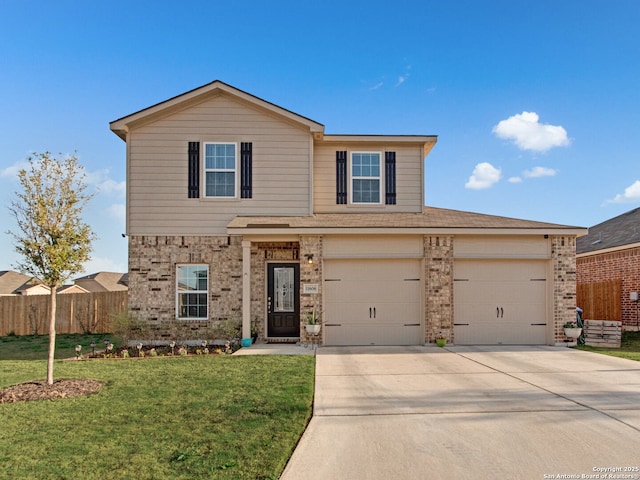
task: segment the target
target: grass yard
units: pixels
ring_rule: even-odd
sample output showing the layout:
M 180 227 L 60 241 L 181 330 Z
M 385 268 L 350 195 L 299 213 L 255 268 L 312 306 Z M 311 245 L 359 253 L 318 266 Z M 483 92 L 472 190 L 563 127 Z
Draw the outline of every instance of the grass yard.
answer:
M 59 400 L 0 404 L 0 462 L 3 478 L 70 478 L 278 479 L 312 414 L 315 357 L 311 356 L 221 356 L 55 362 L 54 378 L 88 378 L 105 382 L 102 390 L 94 395 Z M 44 379 L 46 370 L 46 361 L 2 360 L 0 364 L 0 388 L 27 381 Z
M 621 348 L 604 348 L 582 345 L 575 347 L 582 350 L 594 352 L 602 354 L 640 361 L 640 332 L 624 332 L 622 335 Z
M 22 336 L 10 335 L 8 336 L 0 337 L 0 360 L 31 360 L 46 359 L 48 354 L 48 349 L 49 335 L 24 335 Z M 60 359 L 75 357 L 75 348 L 78 344 L 82 345 L 82 354 L 90 353 L 91 349 L 90 345 L 93 340 L 97 345 L 95 350 L 104 350 L 104 340 L 108 339 L 117 346 L 120 344 L 117 339 L 110 335 L 106 334 L 56 334 L 56 347 L 55 358 Z

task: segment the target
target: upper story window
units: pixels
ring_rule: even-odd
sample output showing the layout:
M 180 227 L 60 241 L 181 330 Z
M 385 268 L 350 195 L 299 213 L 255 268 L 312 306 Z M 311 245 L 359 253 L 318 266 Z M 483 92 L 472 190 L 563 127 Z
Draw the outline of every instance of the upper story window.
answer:
M 381 186 L 382 182 L 381 171 L 381 154 L 378 152 L 353 152 L 351 155 L 351 176 L 352 192 L 351 199 L 352 203 L 378 204 L 381 203 Z
M 208 319 L 208 265 L 192 265 L 178 265 L 176 275 L 177 280 L 176 293 L 177 315 L 179 319 Z
M 238 195 L 236 193 L 237 165 L 237 149 L 235 143 L 205 143 L 205 197 L 234 198 Z

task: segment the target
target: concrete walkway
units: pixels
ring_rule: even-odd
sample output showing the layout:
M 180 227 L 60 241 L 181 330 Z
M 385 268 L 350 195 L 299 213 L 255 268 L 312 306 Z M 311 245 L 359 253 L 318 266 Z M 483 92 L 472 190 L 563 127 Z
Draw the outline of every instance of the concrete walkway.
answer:
M 281 478 L 285 480 L 325 479 L 528 479 L 557 478 L 640 478 L 640 422 L 640 363 L 632 361 L 564 348 L 536 347 L 324 347 L 317 350 L 316 383 L 314 415 Z M 628 477 L 608 477 L 608 473 L 632 475 Z M 602 474 L 605 468 L 623 469 Z

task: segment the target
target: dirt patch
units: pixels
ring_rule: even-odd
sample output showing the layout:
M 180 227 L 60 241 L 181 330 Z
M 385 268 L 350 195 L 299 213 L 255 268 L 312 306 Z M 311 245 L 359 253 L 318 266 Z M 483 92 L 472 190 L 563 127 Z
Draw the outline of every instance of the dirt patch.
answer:
M 76 397 L 98 392 L 102 388 L 102 383 L 95 380 L 83 379 L 63 379 L 54 381 L 53 385 L 48 385 L 45 381 L 37 382 L 28 382 L 0 389 L 0 404 L 5 403 L 12 403 L 24 401 L 46 400 Z

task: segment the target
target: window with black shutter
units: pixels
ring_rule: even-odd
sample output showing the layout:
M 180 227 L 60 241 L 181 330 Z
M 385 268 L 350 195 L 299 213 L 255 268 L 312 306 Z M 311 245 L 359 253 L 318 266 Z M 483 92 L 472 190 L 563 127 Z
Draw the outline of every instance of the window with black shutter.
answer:
M 347 151 L 336 151 L 336 204 L 347 204 Z
M 200 156 L 200 142 L 188 142 L 188 198 L 199 198 L 200 194 L 199 184 L 200 172 L 199 162 Z
M 241 198 L 252 198 L 252 142 L 241 142 Z
M 385 152 L 385 204 L 390 205 L 396 205 L 396 152 Z

